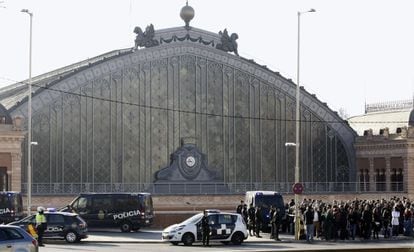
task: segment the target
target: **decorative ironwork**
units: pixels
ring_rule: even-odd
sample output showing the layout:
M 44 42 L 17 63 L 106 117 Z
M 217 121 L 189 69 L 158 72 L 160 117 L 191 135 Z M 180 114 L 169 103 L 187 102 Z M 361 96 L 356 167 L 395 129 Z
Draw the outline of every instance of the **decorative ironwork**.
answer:
M 413 100 L 402 100 L 398 101 L 394 101 L 377 103 L 367 104 L 365 106 L 365 113 L 369 113 L 383 111 L 393 111 L 405 109 L 410 109 L 414 108 L 414 105 Z
M 294 141 L 294 101 L 288 92 L 237 66 L 213 60 L 210 56 L 189 54 L 175 54 L 158 59 L 126 64 L 124 68 L 95 76 L 73 88 L 85 96 L 76 98 L 68 94 L 56 97 L 48 106 L 38 106 L 33 116 L 33 138 L 40 144 L 33 149 L 34 183 L 39 184 L 38 192 L 65 192 L 145 189 L 144 185 L 152 183 L 156 172 L 170 163 L 170 154 L 180 147 L 180 138 L 193 137 L 200 152 L 204 153 L 217 180 L 229 185 L 242 183 L 233 190 L 244 188 L 246 183 L 260 185 L 270 182 L 282 183 L 286 183 L 286 190 L 290 190 L 293 177 L 294 151 L 285 148 L 284 143 Z M 302 181 L 324 183 L 323 189 L 329 182 L 347 182 L 352 180 L 348 154 L 353 150 L 347 150 L 337 132 L 308 108 L 301 108 L 308 122 L 301 125 L 301 153 Z

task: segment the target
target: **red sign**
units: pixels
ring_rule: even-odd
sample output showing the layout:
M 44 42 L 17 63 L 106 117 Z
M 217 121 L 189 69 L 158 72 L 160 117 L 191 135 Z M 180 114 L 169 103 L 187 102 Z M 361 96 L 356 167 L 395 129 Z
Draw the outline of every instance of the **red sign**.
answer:
M 293 190 L 294 194 L 302 194 L 302 193 L 304 189 L 303 185 L 300 183 L 295 183 L 293 186 Z

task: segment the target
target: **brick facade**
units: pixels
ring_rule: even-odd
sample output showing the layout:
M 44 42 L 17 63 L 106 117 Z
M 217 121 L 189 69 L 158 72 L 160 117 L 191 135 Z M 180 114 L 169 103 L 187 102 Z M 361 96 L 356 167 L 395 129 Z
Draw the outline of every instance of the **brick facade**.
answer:
M 7 179 L 7 187 L 5 184 L 0 190 L 21 191 L 22 175 L 22 162 L 21 158 L 22 154 L 22 141 L 24 140 L 25 134 L 21 127 L 21 118 L 16 117 L 10 124 L 3 120 L 0 124 L 0 167 L 7 172 L 4 174 L 0 174 L 2 181 L 6 175 Z

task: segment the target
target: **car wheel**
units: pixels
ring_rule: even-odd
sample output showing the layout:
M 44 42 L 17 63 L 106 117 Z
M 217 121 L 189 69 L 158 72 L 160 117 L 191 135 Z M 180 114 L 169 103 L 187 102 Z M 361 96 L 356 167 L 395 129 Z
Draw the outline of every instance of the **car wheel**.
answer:
M 77 240 L 81 240 L 78 237 L 77 233 L 73 231 L 68 231 L 65 236 L 65 238 L 66 242 L 71 243 L 75 243 L 79 241 Z
M 231 242 L 235 245 L 239 245 L 243 242 L 244 238 L 244 236 L 241 232 L 238 232 L 234 233 L 231 239 Z
M 130 232 L 132 227 L 131 228 L 131 224 L 127 221 L 123 222 L 122 221 L 120 228 L 122 232 Z
M 177 245 L 180 243 L 175 241 L 174 242 L 170 242 L 172 243 L 170 244 Z
M 182 241 L 185 246 L 191 246 L 195 240 L 194 235 L 190 233 L 185 233 L 182 238 Z

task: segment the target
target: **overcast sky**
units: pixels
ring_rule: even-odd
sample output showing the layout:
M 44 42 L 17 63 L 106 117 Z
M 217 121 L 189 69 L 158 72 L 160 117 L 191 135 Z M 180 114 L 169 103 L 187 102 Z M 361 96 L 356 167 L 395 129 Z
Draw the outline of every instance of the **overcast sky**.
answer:
M 195 9 L 195 17 L 189 25 L 216 33 L 227 27 L 229 33 L 239 33 L 238 47 L 240 56 L 251 59 L 276 71 L 296 82 L 297 18 L 297 11 L 305 11 L 311 8 L 317 9 L 315 13 L 308 13 L 301 16 L 301 63 L 300 82 L 303 87 L 337 112 L 341 107 L 351 116 L 363 113 L 365 101 L 369 103 L 387 101 L 412 99 L 414 87 L 414 0 L 272 0 L 190 0 L 189 4 Z M 29 34 L 29 15 L 20 12 L 24 7 L 34 13 L 33 26 L 33 76 L 117 49 L 133 47 L 135 36 L 133 30 L 136 25 L 143 28 L 152 23 L 156 29 L 184 26 L 178 14 L 185 4 L 185 0 L 37 0 L 0 0 L 0 16 L 0 87 L 28 78 Z

